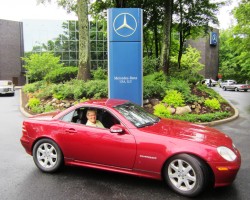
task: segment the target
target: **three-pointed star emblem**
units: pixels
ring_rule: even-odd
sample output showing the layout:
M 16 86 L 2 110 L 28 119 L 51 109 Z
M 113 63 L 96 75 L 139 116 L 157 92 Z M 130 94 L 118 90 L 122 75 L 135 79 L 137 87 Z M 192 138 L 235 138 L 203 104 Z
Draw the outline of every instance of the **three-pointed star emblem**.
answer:
M 133 31 L 134 31 L 134 28 L 133 28 L 127 24 L 127 18 L 125 13 L 124 17 L 123 24 L 115 30 L 117 31 L 123 28 L 127 28 Z
M 128 37 L 135 33 L 137 27 L 137 23 L 135 17 L 129 13 L 122 13 L 118 15 L 117 15 L 115 19 L 114 18 L 113 26 L 114 30 L 119 36 L 124 37 Z

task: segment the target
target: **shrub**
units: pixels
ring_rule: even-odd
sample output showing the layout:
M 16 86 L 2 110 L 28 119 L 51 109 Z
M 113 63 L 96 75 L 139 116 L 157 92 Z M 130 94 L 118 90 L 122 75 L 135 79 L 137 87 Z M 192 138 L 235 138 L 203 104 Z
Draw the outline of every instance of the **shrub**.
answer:
M 41 108 L 39 108 L 40 102 L 40 100 L 36 98 L 31 98 L 30 100 L 29 98 L 28 105 L 28 106 L 33 113 L 38 113 L 41 111 L 37 110 Z
M 64 64 L 60 63 L 60 57 L 55 57 L 52 53 L 44 52 L 46 53 L 36 54 L 32 54 L 28 57 L 21 58 L 25 61 L 25 63 L 24 67 L 27 71 L 27 76 L 28 76 L 30 81 L 33 82 L 43 80 L 45 76 L 54 70 L 62 67 L 63 65 Z
M 170 90 L 176 90 L 180 92 L 183 96 L 186 102 L 190 102 L 190 103 L 198 100 L 197 96 L 191 94 L 191 91 L 190 86 L 187 80 L 180 79 L 174 78 L 170 78 L 169 82 L 167 82 L 167 89 Z
M 100 68 L 95 69 L 97 70 L 92 70 L 91 73 L 95 81 L 96 80 L 107 80 L 107 71 L 106 70 L 99 67 Z
M 107 80 L 93 80 L 86 82 L 84 85 L 84 92 L 83 96 L 85 96 L 87 98 L 103 98 L 108 96 L 108 84 Z
M 154 106 L 154 114 L 157 116 L 161 117 L 168 118 L 171 114 L 170 110 L 167 108 L 166 108 L 164 104 L 158 104 Z
M 46 84 L 46 85 L 44 84 L 42 88 L 41 90 L 40 88 L 40 90 L 36 92 L 36 96 L 37 98 L 44 99 L 52 97 L 54 92 L 54 88 L 58 86 L 55 84 Z
M 68 81 L 76 77 L 77 76 L 78 68 L 76 67 L 63 67 L 56 69 L 48 73 L 44 78 L 45 81 L 53 83 L 58 83 Z
M 45 81 L 38 81 L 33 83 L 27 84 L 24 86 L 23 86 L 22 90 L 26 93 L 33 93 L 42 88 L 43 88 L 44 82 Z
M 181 79 L 187 80 L 188 82 L 193 84 L 198 82 L 202 77 L 203 76 L 199 75 L 199 71 L 203 69 L 204 67 L 204 65 L 200 63 L 200 60 L 201 56 L 199 51 L 189 45 L 183 54 L 181 62 L 181 68 L 180 70 L 177 64 L 178 62 L 178 57 L 176 56 L 171 56 L 171 63 L 173 63 L 173 67 L 171 69 L 171 73 L 172 75 Z
M 211 121 L 223 119 L 230 116 L 230 113 L 228 112 L 217 112 L 213 113 L 208 113 L 200 115 L 201 114 L 193 114 L 177 115 L 171 115 L 171 118 L 176 119 L 192 122 L 211 122 Z
M 144 76 L 143 81 L 144 81 L 143 88 L 143 96 L 145 99 L 148 98 L 163 98 L 165 93 L 166 87 L 166 78 L 163 72 L 156 72 L 150 75 Z
M 143 72 L 144 76 L 151 74 L 153 74 L 155 71 L 157 67 L 158 65 L 159 67 L 159 59 L 157 58 L 144 57 L 143 60 Z
M 184 100 L 182 94 L 176 90 L 168 90 L 170 91 L 166 91 L 166 95 L 162 101 L 162 102 L 166 103 L 170 106 L 176 107 L 180 106 L 184 106 L 185 104 L 184 105 Z
M 206 93 L 209 97 L 210 98 L 216 98 L 220 103 L 224 103 L 228 102 L 224 99 L 216 92 L 212 89 L 208 87 L 207 86 L 202 84 L 198 84 L 197 87 L 197 89 L 201 91 Z
M 44 112 L 48 112 L 56 110 L 55 109 L 53 106 L 49 105 L 45 105 L 43 111 Z
M 40 100 L 36 98 L 31 98 L 30 100 L 29 98 L 28 105 L 31 109 L 32 108 L 40 105 Z
M 211 99 L 206 99 L 204 103 L 204 105 L 214 110 L 219 110 L 220 109 L 220 105 L 219 101 L 215 98 Z

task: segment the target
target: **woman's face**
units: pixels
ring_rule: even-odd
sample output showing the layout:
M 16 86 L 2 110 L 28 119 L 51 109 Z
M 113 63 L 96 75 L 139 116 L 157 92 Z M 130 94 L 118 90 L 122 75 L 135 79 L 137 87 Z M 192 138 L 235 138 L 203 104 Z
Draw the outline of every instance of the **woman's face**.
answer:
M 96 112 L 94 111 L 88 111 L 87 114 L 87 119 L 92 123 L 96 123 Z

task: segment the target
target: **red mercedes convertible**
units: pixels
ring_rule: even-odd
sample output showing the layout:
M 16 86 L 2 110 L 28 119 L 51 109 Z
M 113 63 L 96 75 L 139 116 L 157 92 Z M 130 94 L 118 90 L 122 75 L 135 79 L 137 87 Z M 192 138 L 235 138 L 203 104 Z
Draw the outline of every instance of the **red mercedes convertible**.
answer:
M 241 161 L 240 153 L 234 145 L 230 137 L 214 129 L 204 126 L 176 120 L 166 119 L 161 119 L 147 112 L 141 107 L 126 100 L 108 99 L 103 100 L 93 100 L 78 104 L 61 112 L 48 113 L 42 114 L 26 119 L 23 123 L 21 142 L 27 153 L 33 156 L 34 161 L 37 167 L 44 172 L 54 172 L 59 169 L 62 165 L 70 165 L 95 168 L 161 180 L 165 180 L 169 187 L 179 194 L 190 197 L 197 196 L 209 185 L 214 187 L 230 185 L 234 180 L 240 167 Z M 101 127 L 89 126 L 87 122 L 89 118 L 88 113 L 89 110 L 96 111 L 91 113 L 96 115 L 96 120 L 104 126 Z

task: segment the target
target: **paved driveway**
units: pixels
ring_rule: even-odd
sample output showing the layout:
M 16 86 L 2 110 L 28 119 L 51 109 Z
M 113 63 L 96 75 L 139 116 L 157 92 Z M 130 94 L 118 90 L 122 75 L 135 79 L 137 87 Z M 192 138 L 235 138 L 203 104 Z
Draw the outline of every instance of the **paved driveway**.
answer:
M 1 157 L 0 172 L 0 199 L 7 200 L 25 200 L 29 199 L 34 200 L 41 200 L 45 199 L 52 200 L 57 200 L 61 199 L 70 200 L 143 200 L 159 200 L 168 199 L 175 200 L 190 199 L 178 195 L 169 190 L 163 182 L 136 177 L 101 171 L 84 168 L 66 167 L 60 172 L 55 174 L 46 174 L 39 171 L 33 162 L 32 157 L 26 154 L 19 141 L 21 135 L 22 125 L 22 121 L 25 117 L 20 113 L 19 91 L 17 91 L 15 97 L 0 97 L 0 153 Z M 245 200 L 249 199 L 250 193 L 250 149 L 250 92 L 245 93 L 225 92 L 215 88 L 227 99 L 237 107 L 240 111 L 240 117 L 234 121 L 214 127 L 225 132 L 231 136 L 242 153 L 242 167 L 235 182 L 230 187 L 215 189 L 207 192 L 195 199 L 208 200 Z

